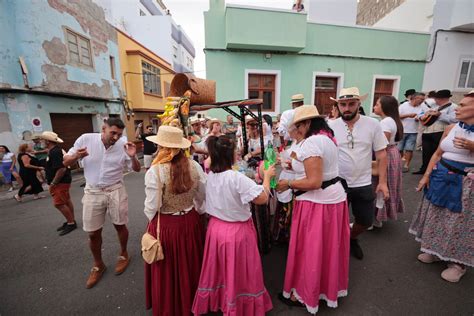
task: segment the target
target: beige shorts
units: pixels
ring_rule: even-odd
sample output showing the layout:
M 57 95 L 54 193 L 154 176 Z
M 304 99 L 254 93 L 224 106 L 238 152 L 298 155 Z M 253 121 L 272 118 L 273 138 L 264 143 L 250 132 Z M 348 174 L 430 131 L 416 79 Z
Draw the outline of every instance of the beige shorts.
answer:
M 148 169 L 148 167 L 149 169 L 153 160 L 153 156 L 151 155 L 145 155 L 143 156 L 144 162 L 144 167 Z
M 105 222 L 105 217 L 107 213 L 114 225 L 124 225 L 128 223 L 128 196 L 125 187 L 120 183 L 106 188 L 94 188 L 87 185 L 84 190 L 84 195 L 82 200 L 83 208 L 83 231 L 90 232 L 96 231 L 102 228 Z

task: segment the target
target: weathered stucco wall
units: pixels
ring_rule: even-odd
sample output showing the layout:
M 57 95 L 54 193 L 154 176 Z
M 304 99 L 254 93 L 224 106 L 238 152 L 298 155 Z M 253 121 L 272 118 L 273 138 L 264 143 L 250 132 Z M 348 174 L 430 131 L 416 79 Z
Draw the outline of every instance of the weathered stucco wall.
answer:
M 0 5 L 0 27 L 2 31 L 0 42 L 0 144 L 6 144 L 15 150 L 22 141 L 24 132 L 40 132 L 52 129 L 50 113 L 71 113 L 71 128 L 75 128 L 74 114 L 90 114 L 95 132 L 101 126 L 102 118 L 112 114 L 122 114 L 122 106 L 119 102 L 94 101 L 89 98 L 98 98 L 106 100 L 115 100 L 121 97 L 120 88 L 120 67 L 118 53 L 117 35 L 115 29 L 106 22 L 103 9 L 90 0 L 51 0 L 31 1 L 1 0 Z M 67 29 L 72 31 L 90 40 L 92 66 L 76 64 L 70 61 L 67 43 Z M 19 60 L 21 56 L 28 70 L 27 79 L 28 85 L 25 84 Z M 110 61 L 111 56 L 115 57 L 115 80 L 112 76 Z M 32 123 L 32 118 L 37 118 L 42 122 L 41 127 L 35 129 Z M 51 95 L 32 94 L 28 90 L 47 92 Z M 66 98 L 61 94 L 73 94 L 78 98 Z M 25 91 L 4 90 L 21 88 Z
M 114 56 L 116 73 L 119 69 L 117 37 L 115 29 L 106 22 L 103 9 L 90 0 L 72 1 L 59 0 L 39 1 L 30 2 L 27 6 L 22 1 L 4 0 L 1 5 L 0 22 L 2 29 L 2 43 L 0 47 L 0 73 L 5 74 L 0 77 L 0 85 L 9 85 L 15 87 L 23 87 L 23 80 L 18 58 L 22 56 L 28 69 L 28 80 L 30 88 L 105 98 L 115 98 L 119 97 L 120 78 L 112 79 L 110 65 L 110 56 Z M 67 49 L 66 28 L 85 37 L 90 40 L 92 53 L 93 63 L 92 67 L 78 65 L 70 62 Z M 3 32 L 4 28 L 10 32 Z
M 98 132 L 101 125 L 102 118 L 107 117 L 112 114 L 121 114 L 122 108 L 120 104 L 116 103 L 107 103 L 96 101 L 79 100 L 39 95 L 12 93 L 0 94 L 0 144 L 6 145 L 12 150 L 16 150 L 19 144 L 23 142 L 24 134 L 30 132 L 31 134 L 52 129 L 50 113 L 66 113 L 71 114 L 71 124 L 74 125 L 74 114 L 92 114 L 97 116 L 97 122 L 93 122 L 95 131 Z M 39 118 L 41 122 L 41 129 L 35 130 L 31 120 L 34 118 Z M 9 125 L 3 124 L 4 121 L 8 121 Z

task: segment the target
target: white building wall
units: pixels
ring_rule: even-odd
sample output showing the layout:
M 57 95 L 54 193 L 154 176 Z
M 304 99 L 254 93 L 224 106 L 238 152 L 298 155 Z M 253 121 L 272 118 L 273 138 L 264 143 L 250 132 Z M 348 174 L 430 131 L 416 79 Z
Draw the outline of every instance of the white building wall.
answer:
M 308 20 L 312 22 L 321 23 L 339 24 L 348 25 L 356 25 L 357 9 L 357 0 L 304 0 L 305 5 L 305 9 L 308 14 Z
M 103 7 L 108 22 L 126 33 L 172 65 L 181 65 L 187 69 L 187 57 L 194 59 L 185 48 L 174 40 L 171 36 L 173 24 L 179 30 L 189 39 L 180 26 L 177 26 L 170 15 L 167 15 L 159 5 L 150 0 L 148 5 L 154 5 L 160 11 L 162 15 L 154 15 L 138 0 L 122 0 L 118 1 L 112 0 L 92 0 Z M 178 46 L 178 55 L 175 59 L 173 45 Z M 145 16 L 140 16 L 140 10 L 145 13 Z
M 433 11 L 435 0 L 407 0 L 373 25 L 375 27 L 399 30 L 416 31 L 429 32 L 433 23 Z
M 424 91 L 444 89 L 449 89 L 455 93 L 457 100 L 466 92 L 473 88 L 457 88 L 460 72 L 461 60 L 465 58 L 474 60 L 474 34 L 468 34 L 444 32 L 439 32 L 438 35 L 434 57 L 432 62 L 426 64 L 425 69 L 423 87 Z

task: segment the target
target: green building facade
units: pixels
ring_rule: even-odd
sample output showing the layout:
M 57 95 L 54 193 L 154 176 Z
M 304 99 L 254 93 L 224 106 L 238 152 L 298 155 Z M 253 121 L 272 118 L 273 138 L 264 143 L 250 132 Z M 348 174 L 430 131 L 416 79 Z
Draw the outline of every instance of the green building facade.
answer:
M 291 95 L 302 92 L 305 97 L 305 103 L 317 105 L 320 112 L 328 113 L 331 103 L 328 96 L 335 96 L 342 87 L 358 86 L 362 94 L 369 94 L 363 104 L 366 113 L 371 113 L 373 104 L 380 95 L 389 94 L 403 100 L 404 91 L 411 88 L 419 90 L 422 86 L 426 55 L 429 39 L 429 33 L 404 32 L 384 30 L 354 26 L 331 25 L 307 22 L 307 14 L 284 10 L 228 5 L 222 0 L 210 0 L 210 9 L 205 14 L 205 47 L 207 79 L 217 80 L 217 101 L 259 97 L 264 99 L 264 109 L 268 114 L 275 115 L 289 108 Z M 210 116 L 225 117 L 224 111 L 211 111 Z

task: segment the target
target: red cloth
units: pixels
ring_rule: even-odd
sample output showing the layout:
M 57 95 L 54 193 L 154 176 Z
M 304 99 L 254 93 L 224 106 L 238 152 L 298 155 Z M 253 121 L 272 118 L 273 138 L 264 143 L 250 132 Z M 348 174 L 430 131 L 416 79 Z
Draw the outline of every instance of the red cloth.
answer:
M 161 214 L 160 223 L 160 236 L 164 254 L 164 260 L 150 265 L 145 263 L 146 309 L 153 308 L 153 315 L 173 316 L 186 315 L 191 315 L 191 309 L 195 293 L 198 285 L 203 255 L 205 232 L 199 215 L 194 209 L 185 215 L 178 216 Z M 156 237 L 156 229 L 157 217 L 155 216 L 148 228 L 148 232 Z

